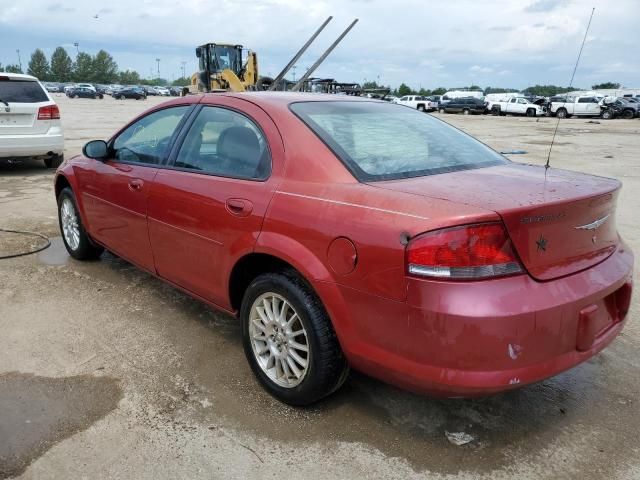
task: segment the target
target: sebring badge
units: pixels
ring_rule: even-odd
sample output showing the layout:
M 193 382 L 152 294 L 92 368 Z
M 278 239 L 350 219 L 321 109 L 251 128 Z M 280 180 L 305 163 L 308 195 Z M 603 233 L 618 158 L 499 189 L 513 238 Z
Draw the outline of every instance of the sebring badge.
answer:
M 607 214 L 607 215 L 588 224 L 583 225 L 574 227 L 575 229 L 584 230 L 592 230 L 592 231 L 597 229 L 606 222 L 607 219 L 609 218 L 610 214 Z

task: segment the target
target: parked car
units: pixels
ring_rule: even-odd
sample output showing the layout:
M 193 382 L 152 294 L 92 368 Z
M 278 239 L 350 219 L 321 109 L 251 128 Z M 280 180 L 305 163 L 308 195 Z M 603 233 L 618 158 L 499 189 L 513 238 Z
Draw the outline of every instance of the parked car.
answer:
M 409 96 L 404 96 L 396 100 L 395 103 L 419 110 L 420 111 L 424 112 L 437 110 L 438 105 L 437 102 L 434 102 L 423 96 L 413 95 L 407 95 Z
M 619 117 L 626 119 L 631 119 L 638 116 L 638 104 L 630 102 L 625 98 L 617 98 L 612 101 L 603 101 L 601 108 L 601 117 L 604 119 L 610 119 Z
M 147 96 L 157 96 L 158 94 L 157 90 L 153 87 L 149 86 L 145 86 L 141 88 L 143 88 Z
M 143 99 L 143 100 L 147 98 L 146 92 L 144 89 L 136 87 L 125 87 L 113 93 L 113 98 L 122 100 L 127 99 L 133 99 L 138 100 Z
M 600 102 L 603 98 L 591 95 L 579 95 L 577 96 L 566 96 L 563 100 L 556 102 L 551 102 L 549 111 L 551 115 L 554 115 L 560 118 L 567 118 L 573 116 L 600 116 Z
M 43 84 L 47 91 L 51 93 L 56 93 L 61 91 L 61 89 L 59 85 L 54 83 L 48 82 L 47 82 Z
M 97 98 L 102 99 L 104 95 L 95 89 L 91 89 L 87 87 L 83 87 L 77 86 L 66 91 L 66 95 L 70 98 L 88 98 L 95 99 Z
M 546 109 L 529 101 L 528 99 L 521 97 L 514 97 L 506 102 L 498 102 L 488 103 L 485 107 L 495 115 L 505 115 L 509 114 L 516 115 L 525 115 L 529 117 L 544 116 Z
M 238 94 L 185 96 L 156 106 L 136 118 L 107 141 L 94 140 L 56 172 L 55 189 L 63 241 L 70 255 L 79 260 L 99 258 L 104 248 L 199 299 L 239 317 L 246 358 L 259 381 L 276 398 L 294 405 L 309 404 L 335 391 L 345 380 L 349 367 L 414 391 L 451 396 L 476 396 L 517 388 L 558 374 L 596 355 L 622 331 L 631 300 L 634 256 L 617 232 L 615 216 L 620 181 L 558 169 L 513 163 L 470 136 L 432 116 L 385 102 L 345 96 L 247 92 Z
M 59 109 L 57 105 L 43 86 L 34 76 L 0 72 L 0 159 L 9 160 L 28 158 L 42 159 L 47 167 L 51 168 L 59 166 L 63 160 L 64 140 Z
M 88 83 L 78 83 L 74 86 L 79 87 L 81 87 L 90 89 L 96 91 L 96 87 L 92 84 Z
M 483 100 L 473 97 L 466 98 L 456 98 L 450 100 L 439 107 L 439 113 L 462 113 L 466 115 L 469 114 L 480 114 L 485 112 L 486 108 L 485 102 Z
M 155 89 L 158 95 L 163 96 L 171 96 L 170 90 L 165 87 L 159 86 L 160 87 L 155 87 Z

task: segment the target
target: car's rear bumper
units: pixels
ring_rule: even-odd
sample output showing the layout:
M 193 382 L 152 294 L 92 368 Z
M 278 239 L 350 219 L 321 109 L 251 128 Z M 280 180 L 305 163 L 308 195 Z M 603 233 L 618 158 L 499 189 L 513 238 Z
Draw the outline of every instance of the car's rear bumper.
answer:
M 386 381 L 417 392 L 448 396 L 477 396 L 495 393 L 542 380 L 566 370 L 594 356 L 610 343 L 623 328 L 632 290 L 633 253 L 622 244 L 607 260 L 585 271 L 557 280 L 538 282 L 527 275 L 477 282 L 445 282 L 408 279 L 407 302 L 395 302 L 344 287 L 339 287 L 343 301 L 328 306 L 345 353 L 353 368 Z M 350 315 L 346 322 L 335 315 Z M 319 285 L 321 296 L 327 285 Z
M 35 157 L 55 155 L 61 155 L 64 150 L 64 137 L 61 127 L 51 127 L 46 134 L 41 134 L 5 135 L 0 135 L 0 158 L 27 157 Z

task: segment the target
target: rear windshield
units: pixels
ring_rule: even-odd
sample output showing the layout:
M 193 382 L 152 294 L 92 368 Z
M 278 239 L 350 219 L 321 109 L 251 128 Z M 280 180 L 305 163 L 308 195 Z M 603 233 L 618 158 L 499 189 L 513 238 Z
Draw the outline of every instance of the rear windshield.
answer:
M 290 109 L 317 134 L 338 157 L 360 182 L 378 181 L 414 177 L 496 165 L 508 162 L 505 158 L 470 136 L 431 116 L 403 106 L 383 103 L 367 102 L 332 101 L 328 102 L 303 102 L 291 104 Z
M 18 103 L 35 103 L 44 102 L 49 100 L 45 92 L 38 82 L 34 81 L 8 80 L 0 78 L 0 100 L 7 102 Z

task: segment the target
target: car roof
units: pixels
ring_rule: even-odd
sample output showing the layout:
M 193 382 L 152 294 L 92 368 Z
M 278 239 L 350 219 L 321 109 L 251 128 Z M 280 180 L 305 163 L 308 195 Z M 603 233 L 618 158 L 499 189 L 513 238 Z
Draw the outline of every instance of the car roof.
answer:
M 8 77 L 13 80 L 24 80 L 37 81 L 39 80 L 35 77 L 31 75 L 5 72 L 0 72 L 0 76 Z

